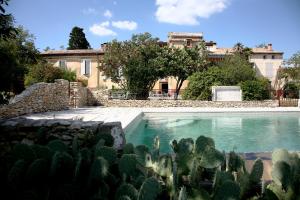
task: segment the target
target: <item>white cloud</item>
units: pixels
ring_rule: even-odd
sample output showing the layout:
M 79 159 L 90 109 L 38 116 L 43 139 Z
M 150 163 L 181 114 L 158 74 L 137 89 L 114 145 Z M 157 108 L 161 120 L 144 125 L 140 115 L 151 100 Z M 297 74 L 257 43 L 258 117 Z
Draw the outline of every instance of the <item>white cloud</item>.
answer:
M 115 1 L 112 2 L 114 3 L 112 4 L 117 5 L 117 2 Z
M 112 16 L 112 14 L 110 10 L 106 10 L 103 15 L 107 18 L 111 18 Z
M 228 6 L 230 0 L 156 0 L 156 4 L 158 7 L 155 14 L 158 21 L 168 23 L 180 25 L 195 25 L 199 24 L 198 18 L 208 18 L 212 15 L 216 13 L 221 12 Z
M 88 29 L 94 34 L 100 36 L 115 36 L 118 34 L 112 30 L 108 28 L 110 24 L 110 22 L 108 21 L 104 21 L 106 22 L 103 22 L 99 24 L 94 24 Z
M 98 14 L 98 10 L 97 12 L 94 8 L 86 8 L 88 9 L 83 9 L 82 12 L 83 14 L 88 15 L 97 15 Z
M 112 24 L 112 26 L 120 29 L 127 30 L 132 30 L 130 31 L 137 29 L 137 23 L 133 21 L 113 21 Z

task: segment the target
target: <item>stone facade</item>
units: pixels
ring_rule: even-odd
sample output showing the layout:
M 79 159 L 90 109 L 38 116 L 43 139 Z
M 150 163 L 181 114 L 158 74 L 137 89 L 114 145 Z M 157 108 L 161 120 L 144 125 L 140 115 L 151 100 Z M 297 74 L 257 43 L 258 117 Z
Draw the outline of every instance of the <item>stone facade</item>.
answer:
M 55 81 L 55 83 L 38 83 L 31 86 L 24 91 L 19 95 L 16 96 L 8 105 L 4 105 L 0 107 L 0 118 L 9 118 L 31 113 L 36 113 L 40 112 L 53 111 L 59 110 L 68 109 L 69 105 L 69 82 L 65 80 L 60 79 Z
M 83 87 L 81 82 L 70 82 L 70 107 L 74 108 L 83 107 L 87 105 L 88 89 L 85 87 Z
M 113 147 L 116 149 L 122 149 L 126 142 L 124 133 L 121 126 L 121 122 L 102 123 L 104 122 L 92 121 L 86 122 L 79 120 L 67 120 L 57 119 L 51 120 L 47 119 L 39 120 L 35 120 L 23 118 L 13 118 L 15 119 L 4 120 L 0 121 L 0 128 L 1 132 L 0 137 L 0 157 L 4 154 L 11 150 L 14 144 L 19 143 L 25 143 L 29 145 L 36 144 L 47 144 L 50 140 L 57 139 L 61 139 L 64 143 L 70 147 L 72 143 L 74 137 L 77 136 L 80 143 L 87 142 L 93 142 L 93 136 L 100 134 L 104 134 L 108 133 L 112 135 L 114 139 L 114 143 Z

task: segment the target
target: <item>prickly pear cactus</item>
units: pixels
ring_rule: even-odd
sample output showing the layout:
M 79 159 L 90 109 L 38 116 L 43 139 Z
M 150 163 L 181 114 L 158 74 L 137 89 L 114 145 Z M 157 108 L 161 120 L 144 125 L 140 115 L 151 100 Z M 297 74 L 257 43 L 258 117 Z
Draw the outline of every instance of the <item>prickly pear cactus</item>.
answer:
M 44 159 L 48 161 L 51 161 L 53 155 L 53 151 L 52 153 L 49 147 L 35 144 L 31 146 L 31 148 L 35 153 L 37 159 Z
M 291 182 L 291 168 L 286 162 L 282 161 L 278 161 L 273 165 L 272 172 L 272 178 L 275 183 L 280 186 L 282 186 L 283 189 L 286 190 L 288 186 Z
M 157 164 L 157 169 L 155 171 L 161 176 L 166 177 L 170 177 L 172 174 L 172 168 L 173 164 L 172 161 L 172 157 L 169 155 L 163 155 L 159 157 L 159 160 Z
M 100 156 L 101 157 L 102 157 L 107 160 L 110 165 L 114 164 L 116 162 L 117 158 L 117 154 L 116 150 L 112 147 L 103 146 L 101 147 L 96 149 L 95 152 L 95 156 L 96 158 Z
M 13 149 L 12 154 L 14 161 L 20 160 L 24 160 L 25 162 L 30 163 L 34 160 L 36 159 L 36 157 L 35 153 L 28 145 L 24 144 L 16 144 Z
M 144 145 L 139 145 L 135 147 L 134 151 L 137 156 L 138 162 L 143 166 L 148 167 L 152 167 L 152 159 L 150 151 L 148 147 Z
M 186 189 L 183 185 L 183 187 L 181 187 L 179 194 L 178 200 L 187 200 L 188 199 L 187 196 Z
M 57 139 L 58 140 L 53 140 L 49 142 L 47 146 L 53 151 L 56 152 L 56 151 L 61 152 L 67 152 L 68 148 L 62 141 Z
M 244 162 L 242 158 L 234 152 L 232 150 L 229 154 L 228 165 L 228 170 L 232 172 L 236 172 L 240 171 L 243 167 L 244 166 Z
M 123 154 L 119 161 L 119 171 L 121 175 L 126 174 L 128 176 L 135 176 L 136 174 L 137 164 L 138 166 L 137 156 L 134 154 Z
M 182 139 L 181 139 L 177 145 L 177 155 L 182 156 L 192 154 L 194 149 L 194 142 L 192 138 L 184 138 Z
M 123 150 L 123 154 L 133 154 L 134 152 L 134 147 L 132 143 L 128 143 L 124 146 Z
M 61 152 L 57 151 L 53 156 L 52 161 L 50 167 L 50 176 L 53 181 L 59 182 L 63 182 L 70 179 L 73 175 L 72 171 L 73 167 L 73 159 L 69 154 L 65 152 Z
M 234 181 L 234 176 L 228 171 L 223 171 L 217 170 L 215 176 L 213 184 L 214 188 L 215 189 L 216 189 L 224 183 L 224 182 L 229 181 Z
M 277 149 L 273 151 L 272 156 L 272 162 L 273 166 L 276 162 L 280 161 L 283 161 L 287 163 L 288 164 L 290 164 L 290 155 L 288 151 L 284 149 Z
M 207 137 L 203 136 L 199 136 L 196 141 L 195 147 L 195 151 L 196 153 L 201 155 L 207 148 L 215 148 L 215 144 L 212 138 Z
M 78 137 L 77 135 L 73 138 L 72 145 L 72 150 L 73 156 L 76 156 L 77 155 L 79 151 L 79 146 L 80 148 L 79 144 Z
M 95 183 L 99 183 L 104 179 L 108 172 L 108 163 L 105 159 L 101 157 L 97 157 L 94 161 L 92 165 L 90 170 L 89 181 L 89 185 L 93 185 Z
M 24 160 L 20 159 L 21 160 L 17 160 L 9 171 L 7 181 L 8 179 L 8 185 L 14 190 L 16 190 L 21 186 L 23 177 L 26 171 L 26 162 Z
M 222 153 L 214 148 L 210 147 L 212 146 L 207 146 L 205 150 L 203 151 L 202 152 L 201 157 L 201 161 L 200 159 L 199 165 L 204 168 L 208 168 L 209 169 L 218 167 L 223 163 L 225 158 L 224 157 L 223 153 Z
M 252 183 L 260 183 L 261 181 L 261 179 L 263 174 L 263 170 L 264 168 L 263 163 L 261 159 L 256 159 L 253 165 L 252 170 L 250 174 L 250 177 L 249 177 Z
M 36 186 L 40 186 L 46 182 L 48 178 L 48 173 L 49 169 L 48 162 L 44 159 L 36 159 L 29 167 L 26 174 L 25 178 L 27 182 L 32 184 Z
M 150 177 L 145 180 L 140 189 L 138 196 L 138 200 L 156 200 L 156 199 L 160 193 L 160 185 L 156 178 L 152 177 Z
M 131 200 L 131 198 L 129 196 L 125 195 L 124 195 L 120 197 L 116 200 Z
M 240 193 L 240 188 L 238 184 L 232 181 L 229 180 L 225 182 L 219 187 L 214 195 L 214 198 L 212 198 L 216 200 L 225 199 L 239 199 Z
M 133 200 L 137 200 L 138 196 L 138 192 L 134 186 L 130 184 L 126 183 L 124 183 L 117 189 L 115 197 L 116 200 L 120 199 L 122 196 L 126 196 L 130 198 L 129 199 Z
M 107 133 L 99 133 L 94 137 L 96 137 L 95 141 L 96 139 L 96 143 L 98 143 L 98 141 L 102 139 L 102 140 L 106 141 L 104 143 L 104 145 L 109 147 L 113 147 L 114 143 L 114 138 L 109 132 Z

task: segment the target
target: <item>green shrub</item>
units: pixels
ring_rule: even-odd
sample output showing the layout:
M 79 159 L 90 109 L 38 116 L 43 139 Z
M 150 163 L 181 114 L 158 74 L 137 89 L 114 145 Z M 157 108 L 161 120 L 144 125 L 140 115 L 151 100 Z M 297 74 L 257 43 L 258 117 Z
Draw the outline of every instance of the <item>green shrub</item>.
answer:
M 284 97 L 291 98 L 299 98 L 300 83 L 292 82 L 288 82 L 284 85 L 283 89 L 284 93 L 283 92 Z
M 189 83 L 187 87 L 184 91 L 182 97 L 184 98 L 182 99 L 203 100 L 211 100 L 211 87 L 215 85 L 223 85 L 224 81 L 225 73 L 224 75 L 224 70 L 221 69 L 216 67 L 212 67 L 207 70 L 208 71 L 194 73 L 193 75 L 189 77 Z
M 269 89 L 270 84 L 268 80 L 264 78 L 265 79 L 250 80 L 240 83 L 243 95 L 243 100 L 263 100 L 268 99 L 270 98 L 270 94 Z
M 28 72 L 25 77 L 25 85 L 28 86 L 40 82 L 48 82 L 46 83 L 54 82 L 55 79 L 64 79 L 70 81 L 75 81 L 76 79 L 76 73 L 77 72 L 66 69 L 55 67 L 48 63 L 44 62 L 41 62 L 37 64 L 30 67 Z

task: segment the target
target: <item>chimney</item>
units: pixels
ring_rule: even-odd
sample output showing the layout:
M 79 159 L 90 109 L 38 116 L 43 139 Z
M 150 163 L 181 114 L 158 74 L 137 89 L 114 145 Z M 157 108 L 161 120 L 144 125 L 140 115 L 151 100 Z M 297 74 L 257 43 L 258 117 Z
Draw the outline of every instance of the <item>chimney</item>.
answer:
M 269 45 L 268 43 L 267 50 L 272 51 L 273 51 L 272 46 L 271 42 Z
M 107 43 L 102 43 L 101 46 L 102 51 L 105 51 L 107 46 Z

